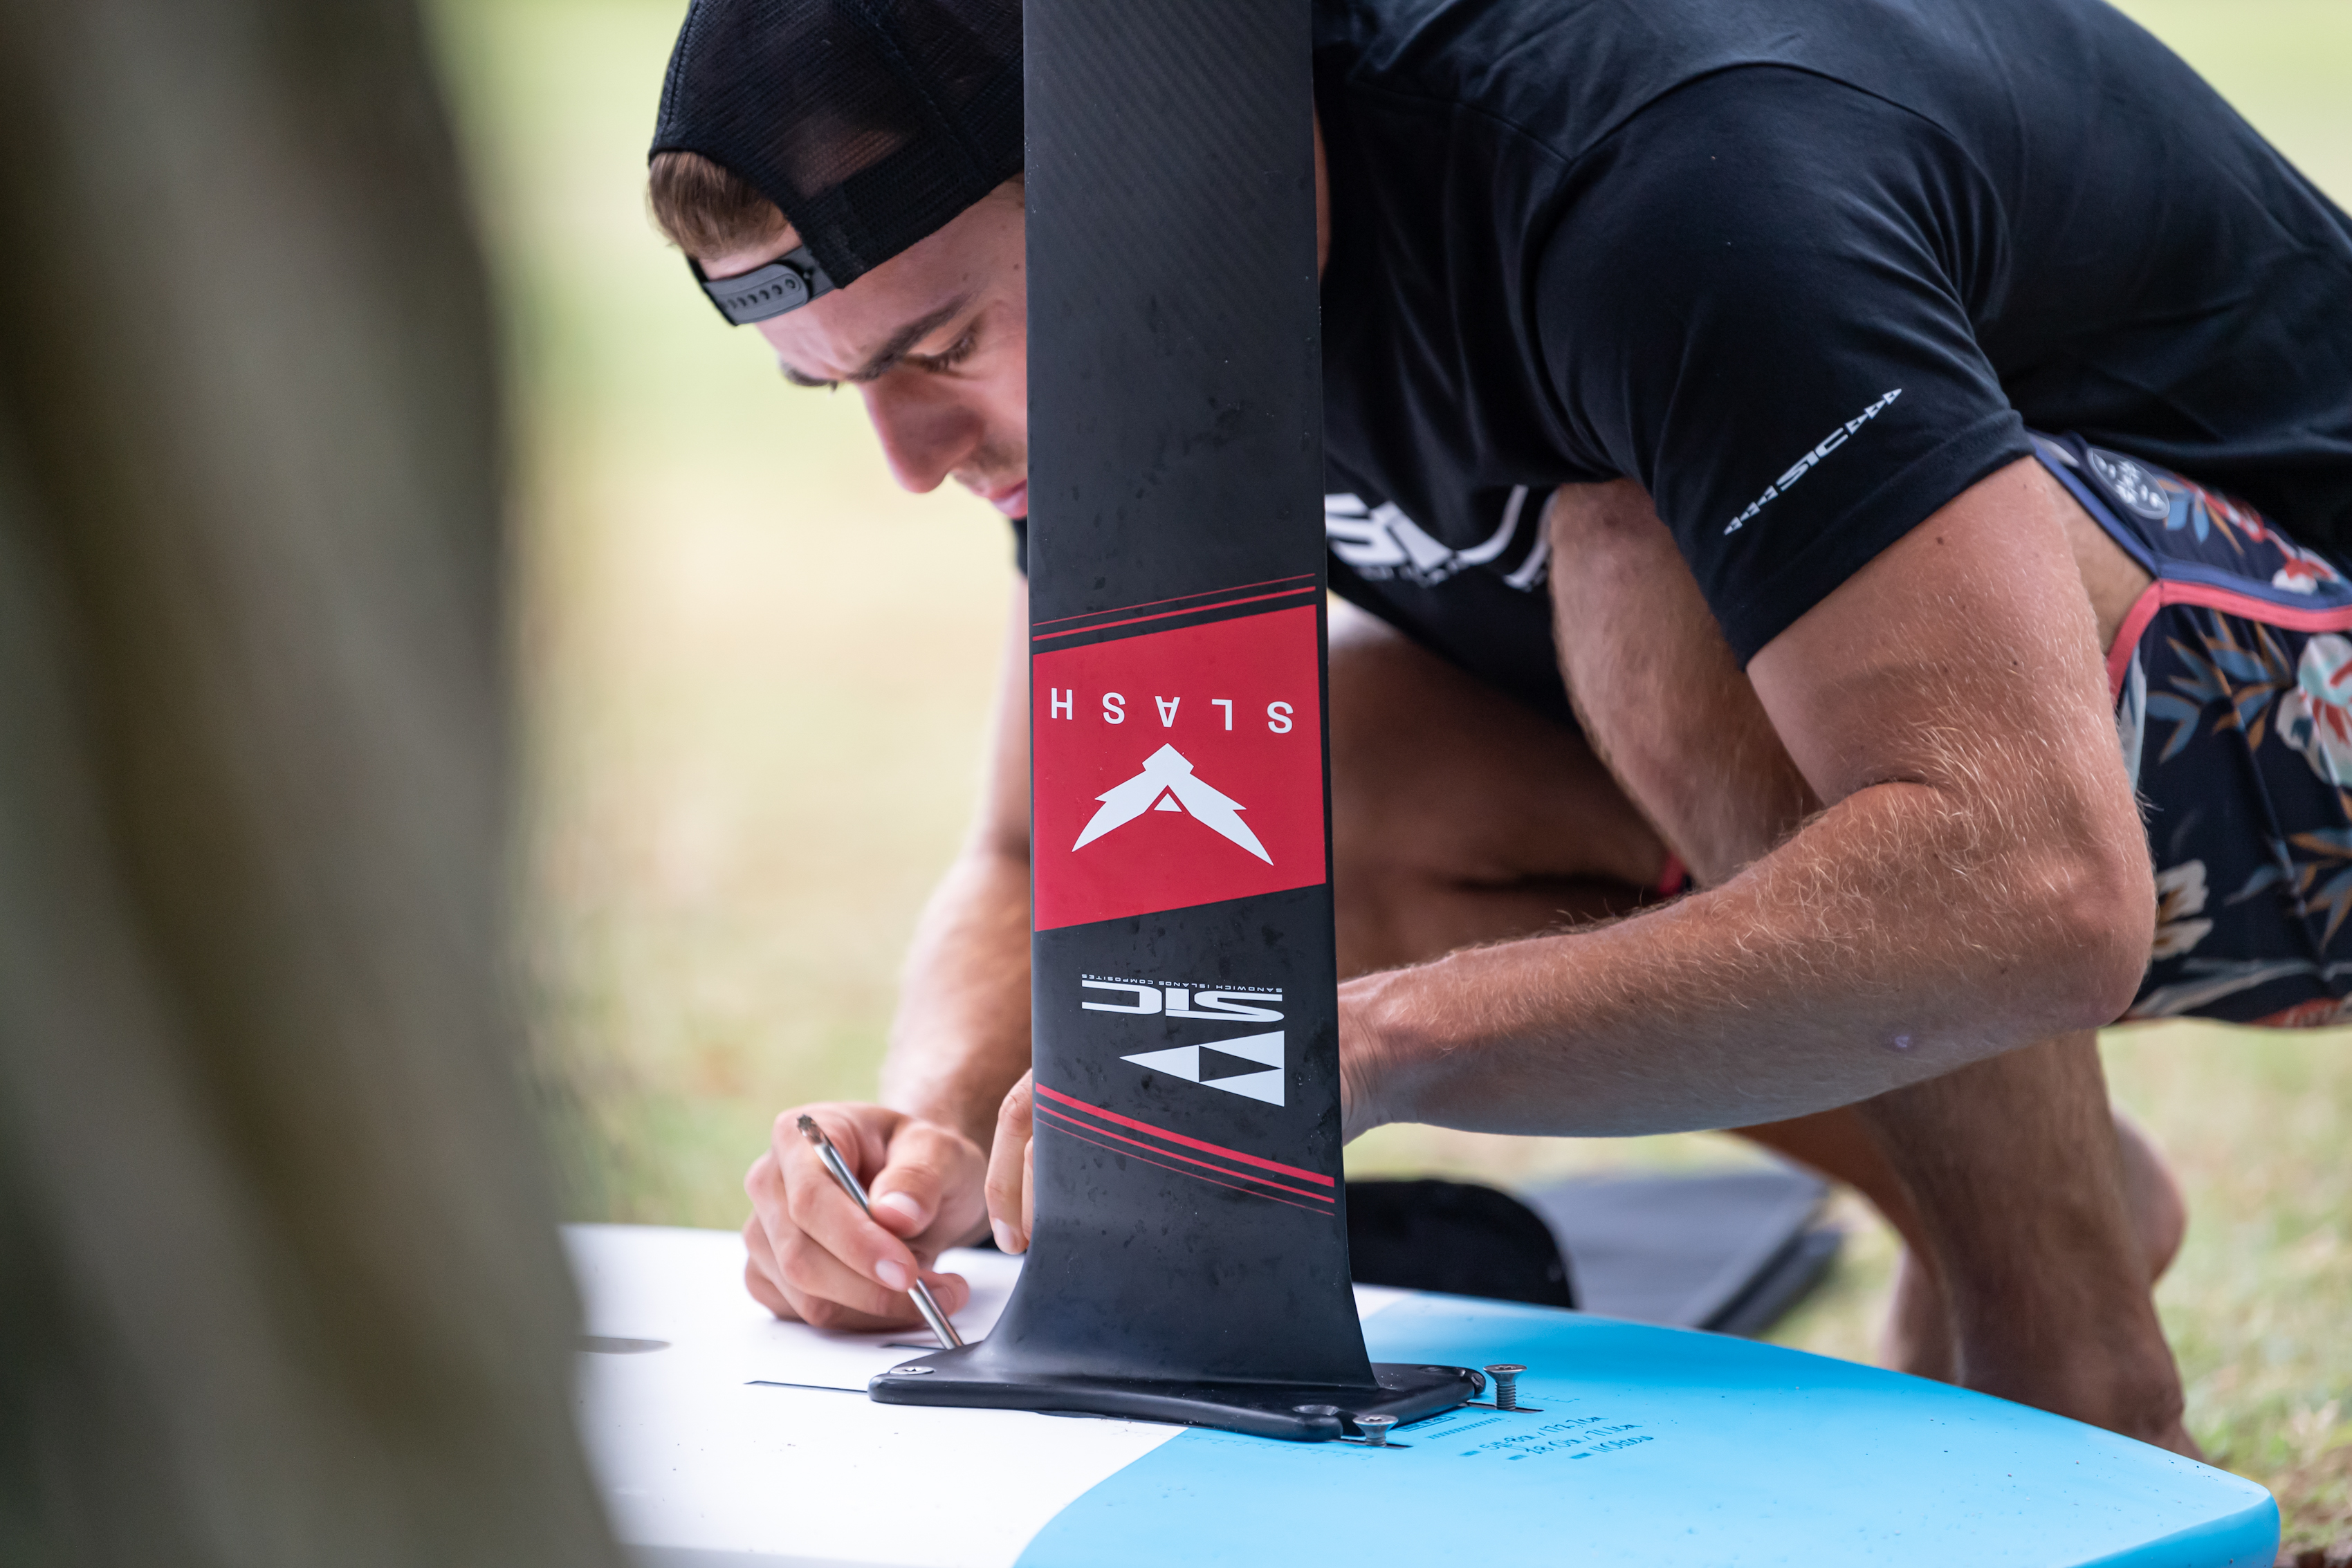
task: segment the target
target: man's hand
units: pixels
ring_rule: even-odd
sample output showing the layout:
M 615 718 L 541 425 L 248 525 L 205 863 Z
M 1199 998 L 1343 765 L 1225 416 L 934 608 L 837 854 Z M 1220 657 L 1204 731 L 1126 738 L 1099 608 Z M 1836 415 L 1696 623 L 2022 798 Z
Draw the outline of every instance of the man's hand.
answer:
M 1024 1074 L 1003 1101 L 989 1160 L 985 1193 L 992 1230 L 999 1249 L 1009 1254 L 1025 1253 L 1034 1229 L 1033 1074 Z
M 987 1157 L 973 1141 L 950 1129 L 871 1104 L 824 1103 L 787 1109 L 773 1123 L 771 1147 L 751 1166 L 744 1183 L 755 1211 L 745 1226 L 747 1286 L 753 1297 L 778 1316 L 833 1329 L 876 1330 L 912 1325 L 921 1321 L 906 1290 L 919 1276 L 950 1316 L 969 1303 L 970 1287 L 961 1277 L 929 1271 L 940 1250 L 975 1240 L 982 1228 L 982 1183 Z M 818 1122 L 866 1189 L 874 1211 L 871 1218 L 838 1186 L 795 1126 L 802 1113 Z

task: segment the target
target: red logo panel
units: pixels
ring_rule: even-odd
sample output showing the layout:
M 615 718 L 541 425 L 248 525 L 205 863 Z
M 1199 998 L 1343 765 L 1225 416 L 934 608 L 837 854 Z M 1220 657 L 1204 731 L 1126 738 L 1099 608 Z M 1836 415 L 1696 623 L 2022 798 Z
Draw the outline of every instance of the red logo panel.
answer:
M 1307 606 L 1033 655 L 1034 926 L 1048 929 L 1322 883 L 1326 878 L 1317 611 Z

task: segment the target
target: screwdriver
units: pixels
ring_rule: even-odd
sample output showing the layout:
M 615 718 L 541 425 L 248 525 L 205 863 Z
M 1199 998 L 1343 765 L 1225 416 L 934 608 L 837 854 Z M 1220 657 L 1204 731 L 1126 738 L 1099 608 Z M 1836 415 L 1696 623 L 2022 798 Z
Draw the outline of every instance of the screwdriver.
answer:
M 799 1132 L 814 1148 L 821 1161 L 838 1185 L 870 1218 L 872 1211 L 866 1194 L 823 1129 L 809 1115 L 803 1114 L 796 1120 Z M 961 1348 L 965 1343 L 940 1307 L 920 1278 L 912 1281 L 909 1294 L 930 1331 L 946 1347 Z

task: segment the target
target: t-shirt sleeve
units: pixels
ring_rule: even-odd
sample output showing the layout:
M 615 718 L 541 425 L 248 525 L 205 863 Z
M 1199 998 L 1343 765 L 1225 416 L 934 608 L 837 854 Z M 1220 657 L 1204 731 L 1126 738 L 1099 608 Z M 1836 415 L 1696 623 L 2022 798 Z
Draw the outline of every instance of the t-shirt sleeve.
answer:
M 2000 207 L 1984 174 L 1948 135 L 1917 115 L 1849 86 L 1785 68 L 1747 68 L 1702 79 L 1654 102 L 1579 160 L 1538 267 L 1536 310 L 1546 364 L 1576 437 L 1646 487 L 1742 664 L 1881 551 L 1979 478 L 2032 450 L 1971 326 L 1971 307 L 2001 287 L 2006 263 Z

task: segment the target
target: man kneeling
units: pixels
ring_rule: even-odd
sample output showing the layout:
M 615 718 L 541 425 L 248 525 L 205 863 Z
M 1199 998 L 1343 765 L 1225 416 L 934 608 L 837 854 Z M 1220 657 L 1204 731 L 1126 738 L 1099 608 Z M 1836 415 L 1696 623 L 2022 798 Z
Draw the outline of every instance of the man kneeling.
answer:
M 2352 526 L 2352 225 L 2162 47 L 2096 0 L 1843 5 L 1828 0 L 1626 9 L 1528 0 L 1336 0 L 1313 11 L 1332 587 L 1365 612 L 1336 619 L 1330 665 L 1343 1060 L 1349 1134 L 1392 1120 L 1549 1136 L 1731 1128 L 1858 1186 L 1906 1240 L 1892 1339 L 1896 1364 L 2189 1450 L 2178 1377 L 2149 1300 L 2185 1221 L 2157 1155 L 2108 1110 L 2092 1031 L 2118 1019 L 2195 1014 L 2284 1025 L 2339 1016 L 2352 825 L 2352 592 L 2327 555 Z M 652 172 L 654 210 L 730 319 L 754 320 L 794 383 L 858 388 L 898 480 L 924 491 L 950 477 L 1026 518 L 1025 312 L 1016 7 L 1008 0 L 928 0 L 896 11 L 894 48 L 838 28 L 828 4 L 698 0 L 672 68 Z M 794 1107 L 751 1173 L 750 1288 L 777 1312 L 844 1327 L 912 1322 L 903 1290 L 945 1248 L 985 1234 L 1024 1247 L 1029 936 L 1026 599 L 1016 580 L 993 759 L 976 831 L 922 921 L 877 1106 Z M 872 1222 L 836 1192 L 790 1125 L 813 1108 L 875 1191 Z M 951 1312 L 962 1282 L 925 1273 Z

